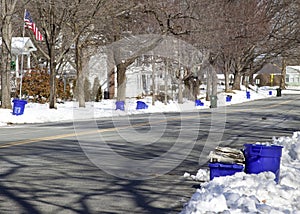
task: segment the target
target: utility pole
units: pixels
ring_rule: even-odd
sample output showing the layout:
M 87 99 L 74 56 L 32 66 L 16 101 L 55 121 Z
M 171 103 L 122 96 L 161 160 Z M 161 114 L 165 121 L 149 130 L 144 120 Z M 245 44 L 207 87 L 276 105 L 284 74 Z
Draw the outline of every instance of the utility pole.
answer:
M 155 65 L 156 61 L 155 56 L 153 56 L 152 61 L 152 104 L 154 107 L 156 99 L 155 96 L 155 89 L 156 91 L 155 82 L 155 71 L 156 67 Z
M 181 104 L 183 103 L 183 73 L 184 69 L 183 67 L 179 67 L 179 86 L 178 99 L 178 103 Z
M 165 67 L 164 82 L 165 97 L 164 98 L 164 104 L 167 105 L 168 100 L 167 96 L 168 98 L 168 84 L 167 86 L 168 80 L 167 82 L 168 78 L 168 71 L 169 65 L 168 60 L 166 60 Z

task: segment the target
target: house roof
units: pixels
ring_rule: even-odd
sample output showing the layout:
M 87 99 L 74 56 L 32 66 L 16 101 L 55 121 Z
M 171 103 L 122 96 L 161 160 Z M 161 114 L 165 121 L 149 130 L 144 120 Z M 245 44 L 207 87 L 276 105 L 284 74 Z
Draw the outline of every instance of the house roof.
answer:
M 273 64 L 267 63 L 269 64 L 264 65 L 262 69 L 256 73 L 259 74 L 281 74 L 282 71 L 280 70 L 282 69 L 277 66 Z
M 287 68 L 290 68 L 295 70 L 300 71 L 300 66 L 287 66 Z
M 31 53 L 29 52 L 37 51 L 37 49 L 34 45 L 30 38 L 28 37 L 12 37 L 12 54 L 16 55 L 29 54 Z M 2 44 L 2 39 L 0 36 L 0 47 Z

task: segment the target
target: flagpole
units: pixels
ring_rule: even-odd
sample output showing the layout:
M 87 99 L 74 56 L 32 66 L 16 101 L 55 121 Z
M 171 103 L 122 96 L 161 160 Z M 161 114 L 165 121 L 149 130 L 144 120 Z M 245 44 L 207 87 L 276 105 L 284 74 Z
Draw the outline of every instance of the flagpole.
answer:
M 22 83 L 24 62 L 24 56 L 23 51 L 24 53 L 25 39 L 25 24 L 24 22 L 25 18 L 26 10 L 25 8 L 23 19 L 22 21 L 23 25 L 23 33 L 22 31 L 23 43 L 21 57 L 21 62 L 20 77 L 20 88 L 19 99 L 23 98 L 22 97 Z

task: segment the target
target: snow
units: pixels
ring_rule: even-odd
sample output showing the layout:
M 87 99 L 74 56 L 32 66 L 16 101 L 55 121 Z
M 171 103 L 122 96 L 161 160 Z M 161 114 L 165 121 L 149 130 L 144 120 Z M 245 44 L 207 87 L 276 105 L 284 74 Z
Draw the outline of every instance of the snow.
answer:
M 300 154 L 300 132 L 296 132 L 290 137 L 286 137 L 274 138 L 272 143 L 283 147 L 280 170 L 280 180 L 278 184 L 274 181 L 275 175 L 271 172 L 264 172 L 257 174 L 247 174 L 243 172 L 239 172 L 234 175 L 230 176 L 215 177 L 213 180 L 209 181 L 208 174 L 209 172 L 202 169 L 199 170 L 195 177 L 185 172 L 184 177 L 188 178 L 190 176 L 196 180 L 206 180 L 191 198 L 181 213 L 182 214 L 194 214 L 210 212 L 217 212 L 237 214 L 242 213 L 300 213 Z
M 183 176 L 187 179 L 193 179 L 201 182 L 201 186 L 192 196 L 190 200 L 183 208 L 181 214 L 220 213 L 289 213 L 293 214 L 300 213 L 300 142 L 300 132 L 296 132 L 291 136 L 281 137 L 272 139 L 272 143 L 283 147 L 280 170 L 280 179 L 278 184 L 274 181 L 275 175 L 270 172 L 265 172 L 258 174 L 245 174 L 243 171 L 231 176 L 215 177 L 213 180 L 209 181 L 209 171 L 205 169 L 200 169 L 196 175 L 191 175 L 186 172 Z M 138 114 L 161 112 L 170 112 L 193 111 L 209 108 L 210 103 L 203 100 L 204 106 L 195 106 L 194 102 L 185 100 L 183 104 L 171 101 L 166 105 L 157 101 L 153 107 L 151 97 L 140 99 L 148 105 L 148 109 L 136 110 L 136 99 L 126 99 L 125 111 L 115 110 L 115 100 L 104 100 L 100 102 L 92 102 L 86 103 L 86 108 L 79 108 L 77 102 L 68 102 L 57 104 L 57 109 L 49 109 L 48 104 L 44 104 L 30 103 L 26 104 L 24 114 L 17 116 L 12 114 L 12 110 L 8 109 L 0 109 L 0 128 L 13 127 L 18 124 L 42 123 L 74 120 L 74 115 L 77 119 L 91 119 L 107 117 L 114 117 Z M 245 89 L 228 94 L 222 93 L 218 93 L 218 106 L 223 106 L 232 105 L 237 103 L 248 102 L 258 99 L 265 99 L 272 96 L 276 96 L 276 88 L 257 88 L 253 87 L 250 91 L 250 99 L 247 99 Z M 232 102 L 226 102 L 226 95 L 232 95 Z M 294 90 L 290 91 L 283 91 L 282 94 L 287 93 L 299 93 L 299 91 Z M 203 90 L 198 98 L 205 97 Z
M 150 96 L 140 100 L 146 103 L 150 107 L 147 109 L 136 109 L 136 99 L 134 98 L 125 100 L 125 111 L 115 110 L 116 108 L 115 100 L 103 100 L 100 102 L 90 102 L 86 103 L 86 108 L 79 108 L 77 102 L 68 102 L 57 104 L 56 109 L 49 109 L 48 104 L 29 103 L 25 105 L 24 115 L 12 115 L 12 109 L 0 109 L 0 126 L 7 126 L 7 124 L 41 123 L 63 121 L 72 121 L 75 114 L 77 119 L 86 119 L 108 117 L 122 116 L 136 114 L 166 112 L 170 112 L 193 111 L 193 110 L 209 108 L 210 102 L 205 101 L 202 97 L 205 97 L 205 91 L 202 91 L 199 96 L 204 104 L 204 106 L 195 106 L 195 102 L 184 100 L 183 104 L 179 104 L 174 101 L 169 101 L 167 105 L 157 101 L 153 107 L 152 104 L 152 100 Z M 276 96 L 276 88 L 262 88 L 258 89 L 254 88 L 250 92 L 250 99 L 247 99 L 245 89 L 238 91 L 233 91 L 233 93 L 218 93 L 218 106 L 223 106 L 252 101 L 258 99 L 262 99 L 273 96 Z M 226 95 L 232 95 L 233 97 L 231 102 L 226 102 Z M 269 95 L 269 91 L 272 91 L 272 95 Z

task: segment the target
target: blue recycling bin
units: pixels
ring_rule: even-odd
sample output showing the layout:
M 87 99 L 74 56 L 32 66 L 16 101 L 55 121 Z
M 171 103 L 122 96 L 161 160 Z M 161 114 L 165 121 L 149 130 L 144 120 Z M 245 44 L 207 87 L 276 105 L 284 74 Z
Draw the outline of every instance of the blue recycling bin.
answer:
M 232 96 L 231 95 L 227 95 L 226 98 L 226 102 L 231 102 L 232 98 Z
M 250 99 L 250 91 L 246 91 L 246 95 L 247 99 Z
M 213 163 L 209 163 L 210 173 L 210 180 L 213 180 L 214 177 L 227 176 L 233 175 L 238 172 L 242 172 L 244 170 L 244 166 L 240 164 L 232 163 L 234 164 L 226 163 L 217 162 Z
M 141 101 L 137 101 L 137 105 L 136 108 L 137 110 L 142 109 L 148 109 L 148 106 L 145 102 Z
M 245 172 L 251 174 L 257 174 L 261 172 L 270 171 L 274 173 L 276 177 L 275 180 L 278 184 L 280 172 L 280 166 L 282 151 L 283 146 L 271 145 L 249 144 L 244 144 L 245 167 Z
M 12 114 L 15 115 L 22 115 L 24 112 L 25 106 L 27 103 L 28 102 L 24 100 L 14 99 L 13 102 L 13 110 Z
M 125 109 L 124 104 L 125 106 L 125 102 L 123 101 L 117 101 L 116 104 L 116 110 L 119 110 L 124 111 Z
M 200 101 L 202 100 L 195 100 L 195 106 L 204 106 L 204 103 L 202 102 Z

